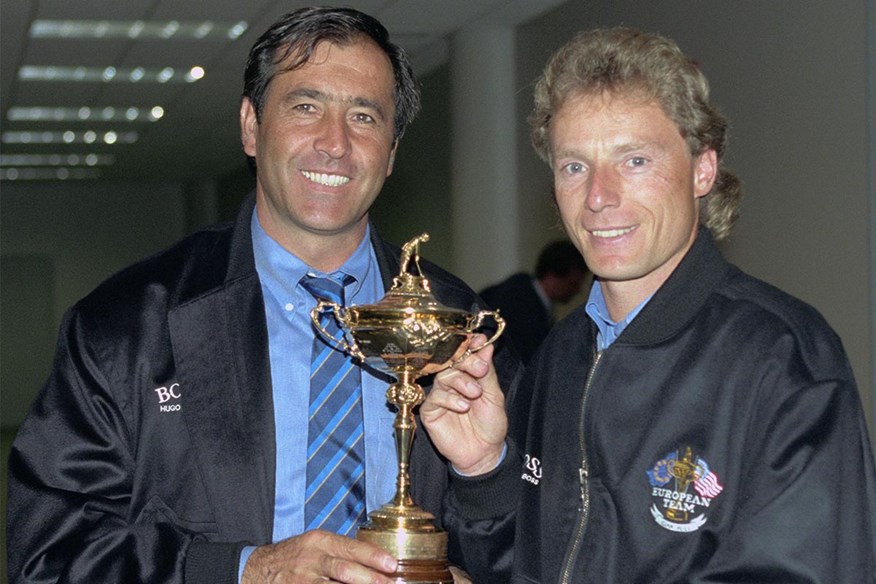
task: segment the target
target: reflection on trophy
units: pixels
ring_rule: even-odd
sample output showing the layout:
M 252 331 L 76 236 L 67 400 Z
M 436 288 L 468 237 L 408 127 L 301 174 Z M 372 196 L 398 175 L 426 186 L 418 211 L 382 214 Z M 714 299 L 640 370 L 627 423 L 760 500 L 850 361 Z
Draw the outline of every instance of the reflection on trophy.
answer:
M 388 402 L 398 409 L 394 424 L 398 465 L 397 486 L 394 498 L 379 509 L 369 514 L 369 520 L 358 529 L 357 538 L 378 545 L 399 559 L 399 568 L 394 575 L 398 584 L 453 584 L 447 561 L 447 534 L 433 525 L 434 516 L 418 507 L 411 499 L 409 465 L 411 448 L 416 426 L 413 409 L 425 399 L 424 389 L 415 382 L 419 377 L 439 372 L 467 354 L 471 337 L 488 316 L 494 320 L 497 330 L 482 348 L 494 342 L 504 330 L 505 322 L 495 311 L 482 311 L 476 314 L 440 305 L 431 293 L 429 280 L 422 276 L 419 265 L 419 243 L 429 241 L 425 233 L 403 245 L 400 271 L 388 293 L 376 304 L 341 307 L 331 301 L 320 301 L 311 313 L 312 320 L 323 335 L 367 365 L 392 376 L 398 381 L 390 385 L 386 395 Z M 318 322 L 324 310 L 331 310 L 345 336 L 341 339 L 332 337 Z M 412 267 L 416 269 L 415 274 L 408 271 Z

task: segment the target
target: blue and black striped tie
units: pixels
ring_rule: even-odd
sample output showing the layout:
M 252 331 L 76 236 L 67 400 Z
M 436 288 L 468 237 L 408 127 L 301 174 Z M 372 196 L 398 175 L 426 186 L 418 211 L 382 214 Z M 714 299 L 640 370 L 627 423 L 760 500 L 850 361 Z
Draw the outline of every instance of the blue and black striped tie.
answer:
M 305 502 L 305 530 L 322 529 L 344 535 L 351 534 L 363 519 L 365 512 L 365 460 L 360 368 L 352 362 L 352 358 L 330 344 L 317 333 L 312 348 L 307 464 L 307 482 Z M 343 275 L 343 282 L 307 275 L 301 281 L 302 286 L 318 299 L 328 300 L 344 306 L 344 286 L 354 281 L 353 276 Z M 320 323 L 326 331 L 337 338 L 341 336 L 337 322 L 329 312 L 320 316 Z

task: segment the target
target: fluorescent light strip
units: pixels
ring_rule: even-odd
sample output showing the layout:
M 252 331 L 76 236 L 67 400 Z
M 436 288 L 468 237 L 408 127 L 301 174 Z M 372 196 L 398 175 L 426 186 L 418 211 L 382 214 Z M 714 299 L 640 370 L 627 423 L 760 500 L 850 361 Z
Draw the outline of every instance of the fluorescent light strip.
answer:
M 8 131 L 2 133 L 2 143 L 7 144 L 73 144 L 82 143 L 91 144 L 95 143 L 114 144 L 130 144 L 136 142 L 138 138 L 138 132 L 125 132 L 105 131 L 97 132 L 92 130 L 86 131 L 68 131 Z
M 240 37 L 248 28 L 246 20 L 235 23 L 206 21 L 123 21 L 63 20 L 35 20 L 31 26 L 29 33 L 30 38 L 39 39 L 49 38 L 76 39 L 99 39 L 122 38 L 137 39 L 234 40 Z
M 79 166 L 108 166 L 115 163 L 115 156 L 108 154 L 87 153 L 89 154 L 0 154 L 0 167 L 5 167 L 68 166 L 72 167 Z
M 89 107 L 85 106 L 77 108 L 47 107 L 34 106 L 10 107 L 7 113 L 7 119 L 11 121 L 51 121 L 56 122 L 81 121 L 144 122 L 142 121 L 155 122 L 162 118 L 164 114 L 164 109 L 158 105 L 151 108 L 125 107 Z
M 175 69 L 171 67 L 159 68 L 150 68 L 138 67 L 134 68 L 96 67 L 38 66 L 25 65 L 18 70 L 18 78 L 22 81 L 53 81 L 76 82 L 131 83 L 167 83 L 196 82 L 205 76 L 205 70 L 199 66 L 194 66 L 187 71 Z
M 0 170 L 0 179 L 9 181 L 30 180 L 72 180 L 95 179 L 100 177 L 100 171 L 96 169 L 86 168 L 6 168 Z

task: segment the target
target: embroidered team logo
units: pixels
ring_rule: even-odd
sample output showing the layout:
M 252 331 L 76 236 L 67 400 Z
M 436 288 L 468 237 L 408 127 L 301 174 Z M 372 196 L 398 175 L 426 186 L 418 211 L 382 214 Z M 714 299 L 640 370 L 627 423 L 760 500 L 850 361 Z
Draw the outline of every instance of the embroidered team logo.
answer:
M 679 457 L 681 450 L 672 452 L 656 462 L 651 470 L 646 471 L 652 488 L 652 500 L 651 513 L 655 521 L 663 528 L 677 532 L 692 532 L 698 530 L 707 520 L 706 514 L 712 502 L 723 490 L 717 475 L 710 470 L 706 461 L 693 453 L 691 447 L 687 446 Z

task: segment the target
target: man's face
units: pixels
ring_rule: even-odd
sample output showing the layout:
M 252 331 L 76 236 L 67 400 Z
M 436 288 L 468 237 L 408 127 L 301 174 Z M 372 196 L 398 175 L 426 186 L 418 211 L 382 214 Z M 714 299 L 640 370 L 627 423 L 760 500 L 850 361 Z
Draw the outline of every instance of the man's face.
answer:
M 394 78 L 390 60 L 377 45 L 365 39 L 347 45 L 339 45 L 324 41 L 318 44 L 311 58 L 298 69 L 277 74 L 268 85 L 261 120 L 257 121 L 252 104 L 244 97 L 241 109 L 242 140 L 245 153 L 256 158 L 257 166 L 257 206 L 259 219 L 268 234 L 290 250 L 303 238 L 314 235 L 343 236 L 359 241 L 364 233 L 369 209 L 392 170 L 395 151 L 394 134 Z
M 698 221 L 697 199 L 708 193 L 714 180 L 717 164 L 714 150 L 708 150 L 694 159 L 676 126 L 657 104 L 632 97 L 604 95 L 579 95 L 570 97 L 555 114 L 551 122 L 550 139 L 556 199 L 565 228 L 583 256 L 590 270 L 605 284 L 623 283 L 620 288 L 644 297 L 654 292 L 674 270 L 694 240 Z

